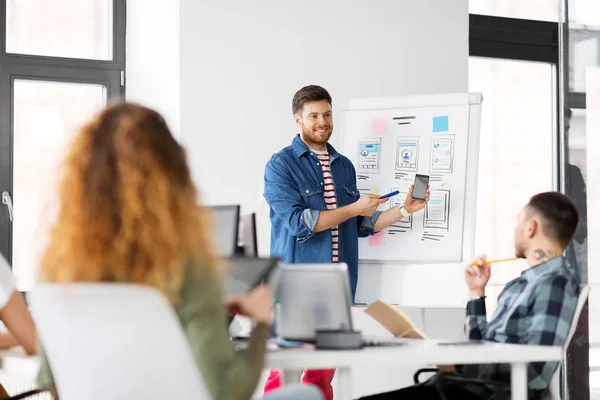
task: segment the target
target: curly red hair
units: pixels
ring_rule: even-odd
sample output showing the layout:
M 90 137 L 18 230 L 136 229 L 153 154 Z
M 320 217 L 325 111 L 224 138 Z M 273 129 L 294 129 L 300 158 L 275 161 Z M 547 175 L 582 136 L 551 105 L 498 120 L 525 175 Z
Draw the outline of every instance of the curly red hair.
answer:
M 198 203 L 197 192 L 193 183 L 184 150 L 172 135 L 165 121 L 159 113 L 136 104 L 120 103 L 108 107 L 84 126 L 75 138 L 70 152 L 64 161 L 62 181 L 59 188 L 59 213 L 56 224 L 51 231 L 49 243 L 42 257 L 41 276 L 43 280 L 56 282 L 95 281 L 111 281 L 147 284 L 158 288 L 173 301 L 177 301 L 183 278 L 183 266 L 189 261 L 206 268 L 213 268 L 219 264 L 208 236 L 212 222 L 209 211 Z

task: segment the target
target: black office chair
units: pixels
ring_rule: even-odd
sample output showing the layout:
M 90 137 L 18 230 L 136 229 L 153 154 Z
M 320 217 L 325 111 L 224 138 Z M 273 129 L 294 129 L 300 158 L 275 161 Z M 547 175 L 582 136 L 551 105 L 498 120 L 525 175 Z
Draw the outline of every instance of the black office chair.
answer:
M 478 385 L 485 386 L 493 390 L 493 394 L 488 400 L 506 400 L 510 399 L 510 385 L 502 381 L 486 380 L 461 376 L 451 373 L 447 373 L 436 368 L 423 368 L 416 371 L 413 377 L 414 383 L 418 385 L 424 383 L 419 381 L 419 376 L 424 373 L 432 373 L 436 374 L 431 378 L 431 383 L 436 387 L 438 394 L 442 400 L 448 400 L 444 393 L 444 386 L 447 384 L 452 384 L 463 385 L 468 383 Z

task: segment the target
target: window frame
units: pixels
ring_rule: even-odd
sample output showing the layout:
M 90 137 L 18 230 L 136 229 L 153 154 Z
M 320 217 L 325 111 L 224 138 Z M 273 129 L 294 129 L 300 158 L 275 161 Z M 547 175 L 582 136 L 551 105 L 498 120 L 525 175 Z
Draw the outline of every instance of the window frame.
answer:
M 42 67 L 94 69 L 110 70 L 121 71 L 125 71 L 126 48 L 126 43 L 125 39 L 126 33 L 126 1 L 122 0 L 112 0 L 112 19 L 113 23 L 112 42 L 112 60 L 98 60 L 62 57 L 9 53 L 6 50 L 7 34 L 6 30 L 7 0 L 0 0 L 0 65 L 32 65 Z
M 559 52 L 558 23 L 542 21 L 523 20 L 511 18 L 469 14 L 469 55 L 478 57 L 507 59 L 540 62 L 546 62 L 558 65 Z
M 557 22 L 552 22 L 469 14 L 469 57 L 476 57 L 504 59 L 537 62 L 546 62 L 555 66 L 556 74 L 555 88 L 559 89 L 561 82 L 559 75 L 560 56 L 559 29 L 563 29 L 562 33 L 565 45 L 564 60 L 566 64 L 562 70 L 566 87 L 564 92 L 567 96 L 565 102 L 568 107 L 578 109 L 586 109 L 586 93 L 569 92 L 568 24 L 561 25 Z M 588 304 L 587 302 L 578 322 L 577 330 L 567 351 L 566 368 L 562 369 L 568 380 L 568 398 L 590 399 L 589 364 L 589 353 L 590 349 L 588 323 L 589 325 Z M 568 161 L 568 151 L 560 151 L 568 148 L 568 143 L 561 143 L 560 126 L 562 109 L 560 105 L 559 90 L 555 90 L 554 136 L 556 149 L 554 170 L 556 171 L 554 185 L 565 193 L 564 167 Z M 583 283 L 587 283 L 586 276 Z
M 473 14 L 469 14 L 469 57 L 489 58 L 548 63 L 555 67 L 555 108 L 553 126 L 553 145 L 555 149 L 553 169 L 554 177 L 553 187 L 564 192 L 563 173 L 563 163 L 569 161 L 563 158 L 569 156 L 559 151 L 563 145 L 560 141 L 560 116 L 559 87 L 560 83 L 559 74 L 559 24 L 556 22 L 540 21 Z
M 25 54 L 7 53 L 6 49 L 7 35 L 7 0 L 0 0 L 0 154 L 9 157 L 9 162 L 0 163 L 0 186 L 3 190 L 7 190 L 13 197 L 13 146 L 14 141 L 13 122 L 13 88 L 15 79 L 19 79 L 73 83 L 83 83 L 100 84 L 106 86 L 108 99 L 125 96 L 126 48 L 126 25 L 127 17 L 126 0 L 111 0 L 112 22 L 112 60 L 97 60 Z M 13 230 L 5 206 L 1 205 L 3 210 L 0 214 L 0 251 L 12 266 Z

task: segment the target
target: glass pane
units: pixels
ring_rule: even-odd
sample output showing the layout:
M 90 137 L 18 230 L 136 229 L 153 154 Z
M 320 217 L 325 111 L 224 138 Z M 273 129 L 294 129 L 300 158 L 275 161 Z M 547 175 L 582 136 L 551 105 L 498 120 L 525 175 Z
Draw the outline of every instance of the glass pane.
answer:
M 6 49 L 8 53 L 12 53 L 86 59 L 108 60 L 112 59 L 112 0 L 7 0 L 6 29 Z
M 582 26 L 569 24 L 569 87 L 571 92 L 586 92 L 586 68 L 592 66 L 600 66 L 600 27 Z M 600 8 L 600 1 L 596 0 L 599 8 Z M 597 23 L 600 24 L 600 18 Z
M 586 81 L 587 85 L 587 100 L 585 140 L 586 149 L 590 149 L 586 156 L 587 208 L 587 229 L 588 233 L 587 242 L 587 260 L 597 260 L 600 255 L 600 187 L 597 183 L 600 179 L 600 158 L 596 156 L 595 150 L 600 144 L 600 100 L 600 67 L 589 67 L 587 71 Z M 592 393 L 597 393 L 598 397 L 594 397 L 600 400 L 600 267 L 593 261 L 588 264 L 587 273 L 588 282 L 592 287 L 589 302 L 589 319 L 590 365 L 590 385 Z M 568 143 L 572 147 L 572 140 Z
M 574 203 L 580 215 L 580 225 L 574 236 L 573 240 L 565 255 L 570 264 L 575 267 L 585 283 L 587 277 L 586 253 L 587 249 L 587 227 L 586 184 L 585 186 L 587 170 L 586 155 L 586 110 L 574 109 L 569 112 L 571 112 L 571 117 L 565 116 L 565 130 L 566 140 L 568 144 L 568 158 L 565 168 L 565 192 L 571 199 Z
M 596 369 L 592 369 L 590 373 L 590 400 L 600 400 L 600 385 L 597 383 L 600 383 L 600 370 Z M 594 365 L 592 363 L 596 362 L 596 365 L 599 365 L 600 357 L 600 348 L 590 348 L 590 365 Z
M 30 290 L 35 282 L 40 255 L 45 246 L 49 227 L 53 223 L 56 209 L 56 184 L 59 178 L 57 168 L 63 157 L 73 135 L 78 127 L 104 106 L 106 97 L 105 87 L 100 85 L 46 82 L 42 81 L 15 80 L 14 85 L 13 198 L 14 210 L 13 237 L 13 270 L 20 290 Z
M 600 400 L 600 311 L 600 284 L 593 284 L 592 283 L 588 307 L 589 305 L 589 335 L 590 351 L 589 355 L 590 377 L 589 375 L 591 400 Z
M 469 0 L 469 13 L 475 14 L 522 19 L 537 20 L 558 22 L 558 8 L 559 0 Z
M 600 314 L 597 307 L 600 302 L 600 284 L 591 284 L 591 288 L 588 305 L 589 307 L 589 329 L 590 351 L 590 367 L 595 367 L 600 369 Z M 594 383 L 596 388 L 600 389 L 600 379 Z M 596 356 L 591 356 L 593 352 Z M 595 351 L 591 351 L 595 348 Z
M 586 118 L 586 147 L 591 150 L 587 154 L 586 161 L 588 182 L 590 183 L 587 188 L 588 213 L 589 251 L 588 256 L 590 260 L 597 260 L 600 255 L 600 186 L 595 183 L 600 181 L 600 158 L 596 155 L 594 150 L 600 145 L 600 135 L 597 134 L 600 130 L 600 68 L 590 68 L 588 71 L 588 88 Z M 587 274 L 589 283 L 600 284 L 600 269 L 593 262 Z M 600 340 L 600 331 L 598 335 Z
M 587 25 L 598 26 L 600 23 L 600 3 L 596 0 L 568 0 L 568 6 L 569 22 L 582 25 Z
M 586 176 L 586 111 L 582 109 L 571 109 L 572 115 L 566 126 L 566 131 L 569 147 L 569 162 L 574 165 L 577 165 L 580 170 L 585 180 Z
M 600 256 L 600 190 L 596 183 L 600 177 L 600 159 L 595 155 L 595 150 L 600 144 L 598 133 L 600 129 L 600 2 L 596 0 L 568 0 L 568 41 L 561 51 L 568 52 L 568 65 L 564 65 L 569 79 L 568 83 L 569 91 L 586 93 L 586 102 L 581 95 L 566 94 L 564 115 L 566 123 L 565 129 L 566 139 L 565 144 L 568 156 L 565 167 L 566 187 L 567 192 L 574 201 L 582 217 L 572 245 L 567 252 L 570 261 L 576 263 L 583 282 L 591 285 L 592 289 L 589 300 L 589 313 L 588 338 L 585 333 L 576 333 L 572 342 L 579 344 L 571 347 L 568 361 L 573 364 L 573 373 L 569 375 L 573 387 L 584 382 L 578 375 L 584 373 L 588 368 L 579 357 L 589 339 L 589 379 L 591 398 L 600 400 L 600 297 L 597 293 L 600 289 L 600 270 L 594 261 Z M 586 395 L 585 389 L 579 393 L 575 393 L 576 398 Z M 584 321 L 580 326 L 586 327 Z
M 492 258 L 508 258 L 514 255 L 514 230 L 517 215 L 533 194 L 553 189 L 553 125 L 553 92 L 554 70 L 550 64 L 471 57 L 469 61 L 469 92 L 482 92 L 483 98 L 480 143 L 477 203 L 476 252 L 485 254 Z M 493 270 L 490 283 L 501 288 L 503 284 L 516 277 L 527 265 L 522 261 L 516 261 Z M 493 311 L 493 303 L 488 311 Z

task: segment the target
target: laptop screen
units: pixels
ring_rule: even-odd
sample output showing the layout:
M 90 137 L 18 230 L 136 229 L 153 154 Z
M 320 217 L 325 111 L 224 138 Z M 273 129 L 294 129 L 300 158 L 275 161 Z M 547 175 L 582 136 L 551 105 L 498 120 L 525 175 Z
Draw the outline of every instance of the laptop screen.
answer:
M 224 295 L 229 296 L 242 295 L 247 293 L 259 284 L 268 280 L 270 275 L 277 265 L 278 260 L 274 258 L 255 258 L 235 257 L 228 260 L 226 265 L 221 269 Z
M 283 265 L 280 269 L 280 274 L 276 287 L 275 296 L 279 299 L 280 311 L 278 318 L 278 333 L 281 337 L 291 340 L 310 341 L 315 339 L 315 331 L 320 329 L 335 330 L 353 330 L 351 311 L 351 294 L 346 263 L 337 264 L 305 264 Z

